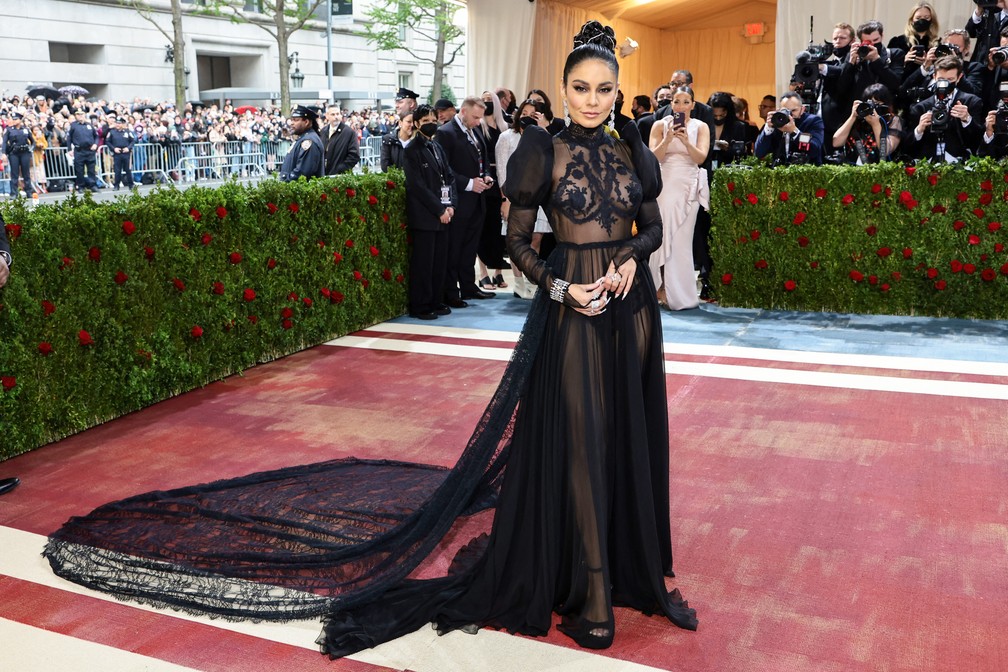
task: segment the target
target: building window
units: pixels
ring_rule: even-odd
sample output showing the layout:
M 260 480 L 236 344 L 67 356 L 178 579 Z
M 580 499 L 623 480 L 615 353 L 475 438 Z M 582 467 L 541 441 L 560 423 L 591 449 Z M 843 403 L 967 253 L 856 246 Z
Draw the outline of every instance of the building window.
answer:
M 412 89 L 413 74 L 408 72 L 400 72 L 398 75 L 398 86 L 402 88 Z
M 104 51 L 104 45 L 99 45 L 53 42 L 49 42 L 49 61 L 55 63 L 100 64 L 105 64 Z
M 333 76 L 338 77 L 349 77 L 353 75 L 353 64 L 348 62 L 332 62 Z

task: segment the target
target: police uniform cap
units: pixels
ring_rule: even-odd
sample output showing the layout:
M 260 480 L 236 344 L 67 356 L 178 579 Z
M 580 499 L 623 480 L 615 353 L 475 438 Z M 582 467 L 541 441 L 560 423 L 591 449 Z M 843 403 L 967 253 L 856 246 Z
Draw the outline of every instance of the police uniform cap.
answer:
M 13 111 L 10 115 L 11 120 L 19 120 L 23 119 L 23 115 L 17 111 Z
M 306 118 L 312 121 L 318 120 L 318 114 L 310 107 L 302 105 L 298 105 L 291 111 L 291 118 Z
M 119 123 L 125 123 L 126 121 L 126 119 L 124 117 L 120 116 L 115 118 L 115 121 Z
M 400 87 L 396 94 L 396 100 L 401 100 L 407 98 L 418 99 L 418 94 L 404 87 Z
M 433 108 L 437 111 L 442 111 L 456 107 L 454 103 L 448 99 L 442 98 L 435 102 Z

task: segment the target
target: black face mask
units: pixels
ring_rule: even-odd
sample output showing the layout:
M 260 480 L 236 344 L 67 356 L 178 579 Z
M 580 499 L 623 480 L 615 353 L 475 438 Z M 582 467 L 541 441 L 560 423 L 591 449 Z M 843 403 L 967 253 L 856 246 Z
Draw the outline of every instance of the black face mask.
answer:
M 921 34 L 927 32 L 931 26 L 932 22 L 930 19 L 918 19 L 912 22 L 912 27 L 915 32 Z
M 840 61 L 845 60 L 849 53 L 851 48 L 851 44 L 848 44 L 847 46 L 835 49 L 834 54 Z
M 719 119 L 715 118 L 714 122 L 716 126 L 723 126 L 726 122 L 726 118 L 723 118 Z
M 493 101 L 485 101 L 485 116 L 493 115 L 494 111 L 494 105 Z
M 419 129 L 420 133 L 429 139 L 433 138 L 438 128 L 438 124 L 434 122 L 428 122 L 421 125 Z
M 536 124 L 537 123 L 535 118 L 531 116 L 522 116 L 519 120 L 519 124 L 523 129 Z

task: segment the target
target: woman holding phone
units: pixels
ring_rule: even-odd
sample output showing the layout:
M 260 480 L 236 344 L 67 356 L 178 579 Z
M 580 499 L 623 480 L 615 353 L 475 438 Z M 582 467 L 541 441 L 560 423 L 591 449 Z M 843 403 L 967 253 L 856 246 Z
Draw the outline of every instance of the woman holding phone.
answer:
M 672 113 L 654 124 L 650 133 L 649 146 L 660 163 L 663 188 L 657 200 L 663 225 L 662 245 L 651 255 L 649 264 L 660 303 L 674 310 L 696 308 L 699 304 L 692 250 L 694 228 L 700 204 L 709 209 L 709 190 L 706 171 L 700 167 L 706 159 L 710 142 L 710 131 L 706 123 L 689 117 L 694 105 L 694 92 L 689 86 L 680 86 L 674 90 L 671 105 Z
M 939 43 L 940 27 L 937 16 L 933 7 L 929 2 L 920 1 L 914 4 L 908 17 L 903 35 L 894 36 L 887 45 L 888 50 L 898 49 L 903 53 L 904 79 L 917 67 L 924 65 L 929 51 Z M 899 54 L 893 53 L 894 59 L 899 63 Z

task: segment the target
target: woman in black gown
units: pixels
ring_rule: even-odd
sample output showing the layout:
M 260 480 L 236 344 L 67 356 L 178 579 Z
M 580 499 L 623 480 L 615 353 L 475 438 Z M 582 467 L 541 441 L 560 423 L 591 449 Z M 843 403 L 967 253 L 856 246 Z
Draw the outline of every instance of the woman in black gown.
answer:
M 581 31 L 564 69 L 564 96 L 571 124 L 556 136 L 529 127 L 511 159 L 506 193 L 511 202 L 507 241 L 511 258 L 540 289 L 501 383 L 456 466 L 447 472 L 420 465 L 349 460 L 298 467 L 164 493 L 152 493 L 106 505 L 84 518 L 73 519 L 51 537 L 45 553 L 58 575 L 129 598 L 230 617 L 291 618 L 324 612 L 321 651 L 336 658 L 396 638 L 433 621 L 441 632 L 491 627 L 532 635 L 545 635 L 559 613 L 559 629 L 587 648 L 608 647 L 614 638 L 614 605 L 665 616 L 681 628 L 696 629 L 695 613 L 665 579 L 673 575 L 669 511 L 669 444 L 660 319 L 651 274 L 637 271 L 660 242 L 662 227 L 655 198 L 661 187 L 657 162 L 630 124 L 624 141 L 615 139 L 603 126 L 612 113 L 618 78 L 613 31 L 591 21 Z M 493 529 L 462 548 L 446 577 L 418 580 L 407 577 L 447 533 L 460 516 L 494 505 Z M 530 244 L 539 205 L 547 205 L 559 244 L 546 261 L 539 258 Z

